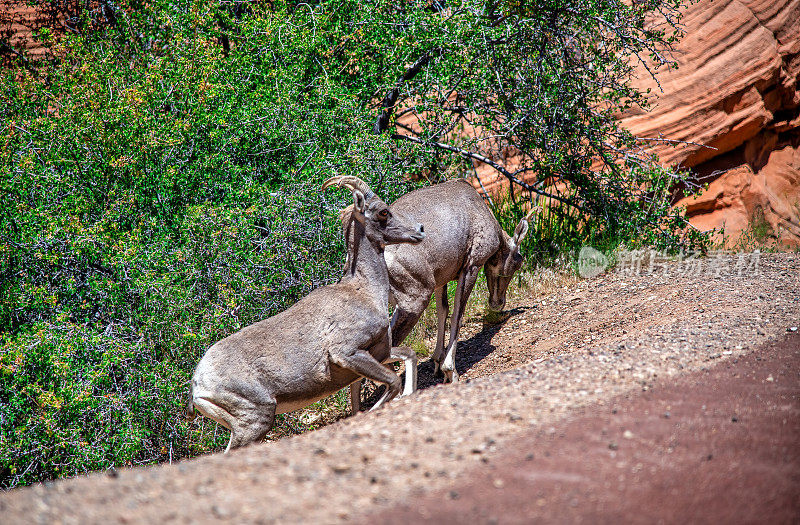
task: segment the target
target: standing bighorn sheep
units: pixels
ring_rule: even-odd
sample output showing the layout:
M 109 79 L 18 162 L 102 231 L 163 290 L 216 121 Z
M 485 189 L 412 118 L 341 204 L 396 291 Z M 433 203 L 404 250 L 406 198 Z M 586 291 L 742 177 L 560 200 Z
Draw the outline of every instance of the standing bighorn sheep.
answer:
M 331 394 L 363 377 L 388 386 L 375 408 L 395 397 L 400 391 L 400 378 L 380 363 L 393 359 L 405 359 L 407 369 L 416 372 L 416 356 L 410 348 L 393 348 L 388 314 L 389 280 L 384 254 L 385 246 L 396 243 L 418 243 L 426 237 L 421 224 L 408 222 L 389 209 L 388 205 L 373 193 L 365 182 L 355 177 L 334 177 L 323 183 L 322 190 L 334 185 L 352 190 L 354 204 L 348 211 L 352 242 L 348 243 L 348 268 L 340 282 L 316 289 L 284 312 L 246 327 L 214 344 L 200 360 L 192 378 L 188 415 L 193 417 L 194 409 L 232 430 L 226 451 L 263 439 L 273 425 L 275 415 L 301 408 Z M 416 388 L 416 374 L 407 374 L 404 395 Z
M 529 229 L 533 209 L 516 226 L 513 237 L 504 232 L 496 219 L 475 189 L 464 178 L 415 190 L 401 197 L 390 206 L 392 211 L 415 220 L 424 221 L 427 235 L 425 242 L 415 245 L 396 245 L 387 248 L 385 252 L 391 286 L 390 303 L 395 306 L 392 322 L 392 340 L 398 345 L 406 338 L 425 310 L 433 292 L 436 297 L 438 330 L 436 347 L 432 358 L 437 368 L 443 372 L 446 382 L 458 381 L 458 376 L 455 365 L 456 346 L 465 306 L 478 276 L 480 268 L 484 268 L 489 294 L 489 308 L 499 312 L 505 305 L 506 291 L 515 272 L 522 266 L 524 259 L 520 252 L 520 246 Z M 450 339 L 445 350 L 445 331 L 448 314 L 447 282 L 458 280 L 450 325 Z M 351 385 L 351 399 L 356 400 L 360 382 Z

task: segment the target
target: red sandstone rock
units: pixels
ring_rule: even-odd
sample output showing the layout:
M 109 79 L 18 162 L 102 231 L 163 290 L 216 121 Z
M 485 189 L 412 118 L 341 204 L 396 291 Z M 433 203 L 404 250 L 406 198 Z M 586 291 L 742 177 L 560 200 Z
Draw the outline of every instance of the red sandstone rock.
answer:
M 741 232 L 749 228 L 758 230 L 760 220 L 764 222 L 761 233 L 774 237 L 784 247 L 795 247 L 800 236 L 800 208 L 797 197 L 800 186 L 800 149 L 787 146 L 770 152 L 768 163 L 756 174 L 747 163 L 729 170 L 711 183 L 701 195 L 682 199 L 677 205 L 686 207 L 686 214 L 692 224 L 703 230 L 724 228 L 729 245 L 735 245 L 739 239 Z
M 0 37 L 8 44 L 0 52 L 0 65 L 9 65 L 11 57 L 24 56 L 30 60 L 37 60 L 46 57 L 46 48 L 34 36 L 34 32 L 44 27 L 51 28 L 59 31 L 63 31 L 64 12 L 68 11 L 66 6 L 42 2 L 36 5 L 30 2 L 15 0 L 0 0 Z
M 637 81 L 642 88 L 650 87 L 655 95 L 653 110 L 647 113 L 631 112 L 622 116 L 622 123 L 638 137 L 659 138 L 691 142 L 677 147 L 655 141 L 651 148 L 665 164 L 689 167 L 712 184 L 700 197 L 680 200 L 692 224 L 702 229 L 724 226 L 729 245 L 736 244 L 743 230 L 762 214 L 776 243 L 788 247 L 800 246 L 800 224 L 798 220 L 800 201 L 800 51 L 800 0 L 702 0 L 687 9 L 684 18 L 686 35 L 677 46 L 675 56 L 680 68 L 658 75 L 663 93 L 653 80 L 643 73 Z

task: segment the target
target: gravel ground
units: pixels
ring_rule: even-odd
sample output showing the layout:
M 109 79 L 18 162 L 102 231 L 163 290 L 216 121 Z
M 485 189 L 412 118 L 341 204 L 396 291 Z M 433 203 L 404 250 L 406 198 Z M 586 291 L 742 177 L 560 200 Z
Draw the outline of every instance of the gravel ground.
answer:
M 0 512 L 5 523 L 205 522 L 221 519 L 238 523 L 299 522 L 334 523 L 376 513 L 454 484 L 459 476 L 493 457 L 497 450 L 527 431 L 545 429 L 588 405 L 606 403 L 624 393 L 647 390 L 675 375 L 700 370 L 751 351 L 765 342 L 775 341 L 800 324 L 800 257 L 796 254 L 761 254 L 758 265 L 737 272 L 738 256 L 656 265 L 657 272 L 614 272 L 580 282 L 548 296 L 520 299 L 502 324 L 464 327 L 457 365 L 463 381 L 456 385 L 435 385 L 374 413 L 363 413 L 308 434 L 248 448 L 226 455 L 213 455 L 173 465 L 123 470 L 112 476 L 101 474 L 21 489 L 0 495 Z
M 793 332 L 777 343 L 767 343 L 753 352 L 723 361 L 707 370 L 673 376 L 672 381 L 661 381 L 646 392 L 632 391 L 604 405 L 593 404 L 548 428 L 532 429 L 503 444 L 490 461 L 487 457 L 459 477 L 453 485 L 400 505 L 394 509 L 358 518 L 360 523 L 510 524 L 537 523 L 639 524 L 668 523 L 750 523 L 797 524 L 800 509 L 800 332 Z

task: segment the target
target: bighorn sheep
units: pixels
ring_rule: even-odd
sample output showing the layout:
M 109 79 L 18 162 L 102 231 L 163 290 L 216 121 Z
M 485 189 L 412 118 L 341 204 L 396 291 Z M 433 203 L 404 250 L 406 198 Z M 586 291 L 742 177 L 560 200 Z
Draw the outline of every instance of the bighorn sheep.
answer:
M 396 305 L 392 321 L 392 340 L 399 345 L 406 338 L 426 308 L 433 292 L 436 297 L 438 324 L 437 342 L 433 357 L 436 367 L 443 372 L 446 382 L 458 381 L 458 375 L 455 366 L 455 351 L 465 305 L 483 266 L 489 291 L 489 308 L 500 312 L 505 305 L 506 291 L 515 272 L 522 266 L 524 259 L 520 252 L 520 246 L 528 231 L 533 209 L 519 222 L 512 237 L 505 233 L 494 216 L 475 189 L 464 178 L 415 190 L 401 197 L 390 206 L 392 212 L 426 223 L 426 241 L 417 245 L 397 245 L 389 247 L 385 251 L 390 283 L 390 304 Z M 447 282 L 458 280 L 450 325 L 450 339 L 445 350 L 445 330 L 448 313 Z M 355 400 L 358 396 L 359 382 L 351 385 L 351 399 Z
M 284 312 L 246 327 L 214 344 L 201 359 L 193 375 L 187 416 L 194 417 L 194 409 L 230 429 L 231 435 L 226 451 L 263 439 L 274 423 L 275 414 L 302 408 L 364 377 L 388 386 L 375 408 L 395 397 L 400 392 L 400 378 L 380 363 L 404 358 L 408 368 L 416 372 L 416 356 L 410 348 L 393 348 L 388 314 L 389 278 L 383 253 L 386 246 L 395 243 L 418 243 L 426 237 L 421 224 L 412 224 L 389 209 L 388 205 L 373 193 L 365 182 L 355 177 L 343 176 L 329 179 L 323 184 L 322 190 L 334 185 L 352 190 L 354 205 L 349 209 L 352 234 L 348 255 L 349 267 L 340 282 L 316 289 Z M 415 373 L 406 375 L 405 395 L 416 389 L 416 377 Z

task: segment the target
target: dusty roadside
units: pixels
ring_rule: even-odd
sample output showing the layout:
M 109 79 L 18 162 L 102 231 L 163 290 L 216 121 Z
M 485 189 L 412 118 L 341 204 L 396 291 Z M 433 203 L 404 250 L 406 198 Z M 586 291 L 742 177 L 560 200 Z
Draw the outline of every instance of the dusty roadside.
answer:
M 662 265 L 657 272 L 612 273 L 581 282 L 552 295 L 521 300 L 505 322 L 464 333 L 457 365 L 465 381 L 455 386 L 434 386 L 375 413 L 359 415 L 309 434 L 252 447 L 226 456 L 214 455 L 174 465 L 121 471 L 114 478 L 101 474 L 16 490 L 0 495 L 0 511 L 4 523 L 203 522 L 222 519 L 234 522 L 339 522 L 411 502 L 435 491 L 444 490 L 498 455 L 502 448 L 524 434 L 544 430 L 590 406 L 601 407 L 625 393 L 641 392 L 673 382 L 672 376 L 705 370 L 754 351 L 764 343 L 777 341 L 800 324 L 800 258 L 795 254 L 762 254 L 757 266 L 738 267 L 736 255 L 717 259 L 716 266 L 699 270 L 676 264 Z
M 709 369 L 676 376 L 672 381 L 659 382 L 648 392 L 630 391 L 606 405 L 593 404 L 548 428 L 532 429 L 503 444 L 492 459 L 485 458 L 450 486 L 401 505 L 394 510 L 361 518 L 362 523 L 555 523 L 796 523 L 800 516 L 800 331 L 774 343 L 766 343 L 755 351 L 725 361 Z

